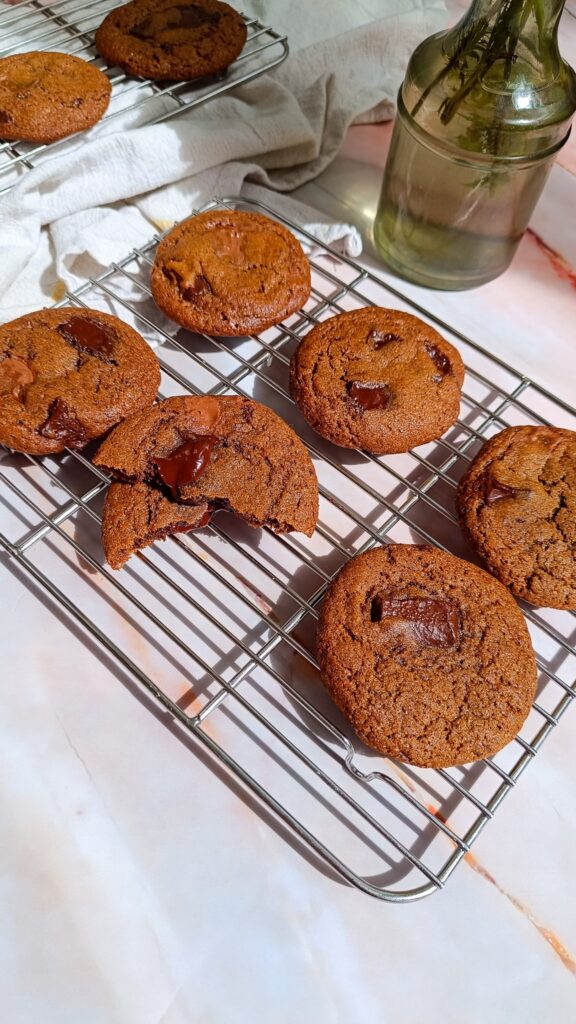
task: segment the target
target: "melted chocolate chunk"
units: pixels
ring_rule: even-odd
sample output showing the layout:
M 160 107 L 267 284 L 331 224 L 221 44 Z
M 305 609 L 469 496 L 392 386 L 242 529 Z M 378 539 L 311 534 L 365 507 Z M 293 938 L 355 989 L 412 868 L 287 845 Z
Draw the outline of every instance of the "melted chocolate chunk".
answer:
M 473 490 L 484 504 L 490 506 L 502 499 L 510 497 L 516 497 L 518 494 L 523 493 L 524 489 L 518 488 L 501 483 L 495 479 L 489 466 L 477 477 L 473 484 Z
M 388 384 L 351 382 L 347 386 L 348 393 L 353 401 L 363 410 L 387 409 L 392 399 L 392 392 Z
M 0 109 L 0 124 L 5 124 L 12 123 L 13 119 L 11 115 L 6 111 Z
M 199 274 L 196 277 L 192 285 L 185 288 L 181 291 L 182 298 L 187 301 L 194 301 L 194 299 L 212 292 L 211 286 L 207 278 L 203 275 Z
M 385 619 L 394 618 L 402 620 L 409 624 L 417 640 L 425 646 L 440 647 L 454 647 L 458 641 L 460 630 L 458 610 L 452 602 L 433 598 L 400 598 L 377 594 L 373 599 L 371 605 L 371 622 L 380 622 Z
M 48 416 L 39 431 L 42 436 L 57 440 L 63 440 L 68 447 L 77 448 L 81 447 L 88 442 L 89 436 L 84 427 L 71 411 L 63 400 L 57 399 L 51 403 Z
M 206 526 L 211 521 L 212 512 L 209 508 L 193 528 L 196 529 L 200 529 Z
M 154 461 L 157 473 L 161 481 L 171 492 L 173 497 L 177 499 L 179 488 L 185 485 L 195 482 L 207 468 L 214 448 L 218 442 L 218 438 L 208 435 L 187 439 L 175 449 L 166 457 L 156 458 Z
M 0 395 L 11 395 L 16 399 L 21 401 L 24 397 L 28 387 L 35 380 L 35 375 L 27 363 L 18 357 L 9 355 L 5 359 L 0 362 Z
M 391 332 L 383 332 L 377 329 L 373 329 L 368 333 L 367 340 L 372 343 L 375 350 L 378 350 L 386 345 L 395 341 L 401 341 L 401 337 L 398 335 Z
M 112 327 L 99 321 L 78 315 L 73 315 L 70 319 L 57 327 L 58 333 L 70 344 L 80 351 L 96 356 L 108 362 L 115 362 L 111 358 L 117 338 L 116 333 Z
M 188 4 L 165 9 L 151 14 L 137 24 L 130 30 L 130 34 L 141 39 L 154 39 L 160 31 L 164 31 L 168 29 L 189 29 L 198 28 L 204 25 L 215 25 L 220 19 L 220 13 L 216 11 L 208 11 L 194 4 Z
M 487 504 L 492 505 L 503 498 L 512 497 L 516 497 L 522 490 L 500 483 L 490 476 L 488 476 L 485 482 L 485 486 L 484 497 Z
M 427 353 L 430 357 L 438 370 L 438 373 L 433 375 L 432 379 L 436 382 L 440 382 L 448 375 L 452 373 L 452 369 L 451 364 L 447 356 L 442 353 L 434 344 L 427 342 L 424 347 Z

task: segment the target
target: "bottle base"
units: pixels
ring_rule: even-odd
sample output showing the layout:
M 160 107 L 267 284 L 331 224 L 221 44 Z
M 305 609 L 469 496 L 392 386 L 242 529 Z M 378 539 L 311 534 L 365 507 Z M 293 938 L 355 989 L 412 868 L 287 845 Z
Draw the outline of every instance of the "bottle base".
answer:
M 444 291 L 460 291 L 471 290 L 493 281 L 504 273 L 508 268 L 509 264 L 499 268 L 477 274 L 464 276 L 460 273 L 454 276 L 447 274 L 434 274 L 418 268 L 404 264 L 394 259 L 390 253 L 375 243 L 375 252 L 389 270 L 399 277 L 414 284 L 435 290 Z

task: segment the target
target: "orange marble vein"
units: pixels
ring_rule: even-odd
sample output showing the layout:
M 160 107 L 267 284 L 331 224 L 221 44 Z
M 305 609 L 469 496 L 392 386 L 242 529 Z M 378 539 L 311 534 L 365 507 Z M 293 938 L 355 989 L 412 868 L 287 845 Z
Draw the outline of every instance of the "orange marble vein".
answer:
M 576 273 L 564 257 L 545 242 L 543 238 L 531 228 L 528 228 L 527 233 L 547 258 L 553 270 L 560 279 L 565 280 L 574 288 L 576 288 Z
M 464 861 L 481 877 L 495 887 L 499 893 L 505 897 L 518 911 L 522 913 L 549 945 L 569 972 L 576 976 L 576 961 L 554 933 L 539 922 L 528 907 L 502 887 L 485 867 L 472 855 L 469 851 L 464 857 Z M 427 809 L 444 824 L 448 824 L 447 820 L 434 805 L 428 804 Z
M 418 791 L 416 787 L 402 770 L 395 763 L 391 762 L 391 767 L 395 775 L 399 778 L 409 791 L 414 794 Z M 429 809 L 434 813 L 437 813 L 430 807 Z
M 427 804 L 427 809 L 442 823 L 447 825 L 447 820 L 442 814 L 439 809 L 435 807 L 431 804 Z
M 116 619 L 116 624 L 124 635 L 125 640 L 124 649 L 135 663 L 154 683 L 167 696 L 191 717 L 197 714 L 206 701 L 196 695 L 189 682 L 182 678 L 182 673 L 178 669 L 165 666 L 161 668 L 157 665 L 156 658 L 150 641 L 138 626 L 127 621 L 120 614 Z M 217 735 L 211 723 L 204 723 L 205 730 L 213 739 L 217 739 Z M 186 704 L 181 703 L 186 698 Z
M 523 914 L 550 946 L 566 968 L 574 975 L 576 975 L 576 961 L 552 931 L 539 923 L 530 909 L 515 897 L 502 888 L 486 868 L 481 865 L 471 853 L 466 853 L 464 860 L 474 871 L 491 884 L 518 910 Z
M 254 597 L 255 602 L 263 613 L 271 618 L 276 624 L 280 624 L 280 621 L 274 613 L 272 606 L 264 599 L 259 591 L 242 576 L 240 576 L 235 573 L 231 573 L 235 581 L 249 593 Z M 196 557 L 209 566 L 214 566 L 219 573 L 219 567 L 217 561 L 206 552 L 196 545 L 193 550 L 189 548 L 188 550 Z

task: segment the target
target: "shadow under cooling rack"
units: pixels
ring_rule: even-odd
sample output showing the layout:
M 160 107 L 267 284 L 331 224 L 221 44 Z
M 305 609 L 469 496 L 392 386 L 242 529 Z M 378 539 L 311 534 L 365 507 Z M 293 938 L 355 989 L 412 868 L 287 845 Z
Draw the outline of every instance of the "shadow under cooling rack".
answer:
M 61 303 L 107 310 L 132 323 L 156 349 L 162 366 L 162 393 L 246 394 L 272 407 L 289 422 L 308 445 L 320 482 L 320 520 L 312 539 L 254 529 L 221 511 L 204 530 L 171 538 L 132 559 L 119 574 L 104 564 L 100 541 L 100 519 L 107 478 L 91 464 L 88 451 L 41 459 L 4 452 L 0 467 L 0 538 L 7 566 L 27 573 L 55 604 L 123 667 L 143 694 L 193 746 L 199 742 L 336 873 L 366 893 L 394 902 L 412 901 L 440 889 L 557 723 L 576 693 L 576 622 L 572 613 L 524 607 L 540 668 L 537 699 L 520 735 L 496 756 L 473 765 L 438 771 L 414 769 L 382 758 L 359 743 L 322 688 L 313 652 L 318 609 L 329 580 L 352 555 L 387 541 L 432 543 L 470 559 L 452 509 L 456 482 L 483 441 L 507 425 L 548 422 L 574 429 L 576 413 L 537 385 L 415 305 L 400 292 L 322 244 L 261 204 L 231 199 L 215 201 L 204 208 L 235 207 L 261 211 L 285 223 L 310 249 L 312 292 L 305 308 L 259 336 L 224 340 L 181 330 L 161 313 L 150 298 L 149 277 L 158 238 L 112 267 Z M 299 339 L 313 324 L 342 311 L 374 304 L 415 311 L 458 345 L 468 367 L 459 420 L 442 439 L 403 455 L 380 457 L 335 448 L 310 430 L 288 394 L 288 364 Z
M 103 119 L 93 128 L 49 145 L 0 141 L 0 194 L 11 188 L 27 170 L 39 165 L 44 158 L 76 149 L 87 138 L 94 138 L 135 127 L 165 121 L 252 80 L 280 64 L 288 55 L 288 39 L 256 19 L 243 15 L 247 29 L 247 40 L 242 52 L 223 74 L 186 82 L 157 82 L 128 75 L 116 67 L 109 67 L 95 50 L 94 33 L 105 16 L 120 4 L 115 0 L 54 0 L 50 4 L 37 0 L 22 0 L 14 5 L 2 6 L 0 1 L 0 58 L 28 51 L 58 51 L 78 56 L 102 70 L 112 83 L 112 94 L 109 108 Z

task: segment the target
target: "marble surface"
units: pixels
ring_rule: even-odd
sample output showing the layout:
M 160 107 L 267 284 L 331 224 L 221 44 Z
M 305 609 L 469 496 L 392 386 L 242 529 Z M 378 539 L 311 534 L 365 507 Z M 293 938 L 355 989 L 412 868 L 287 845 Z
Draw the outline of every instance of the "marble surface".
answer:
M 410 906 L 383 905 L 349 888 L 292 843 L 201 753 L 189 749 L 131 693 L 124 675 L 61 616 L 16 572 L 3 571 L 0 577 L 3 649 L 0 725 L 0 851 L 2 1015 L 9 1024 L 242 1024 L 248 1021 L 311 1024 L 463 1024 L 565 1024 L 576 1015 L 576 902 L 573 885 L 576 821 L 573 779 L 576 717 L 572 708 L 442 893 Z M 411 290 L 441 317 L 548 385 L 551 390 L 576 403 L 573 336 L 576 243 L 571 221 L 576 196 L 574 139 L 563 155 L 510 272 L 478 291 L 455 295 Z M 301 190 L 301 196 L 329 215 L 348 217 L 366 233 L 376 204 L 389 127 L 353 128 L 342 155 L 322 178 Z M 563 26 L 566 55 L 576 62 L 576 21 L 567 14 Z M 154 659 L 142 641 L 141 659 Z M 376 267 L 367 244 L 366 265 Z

